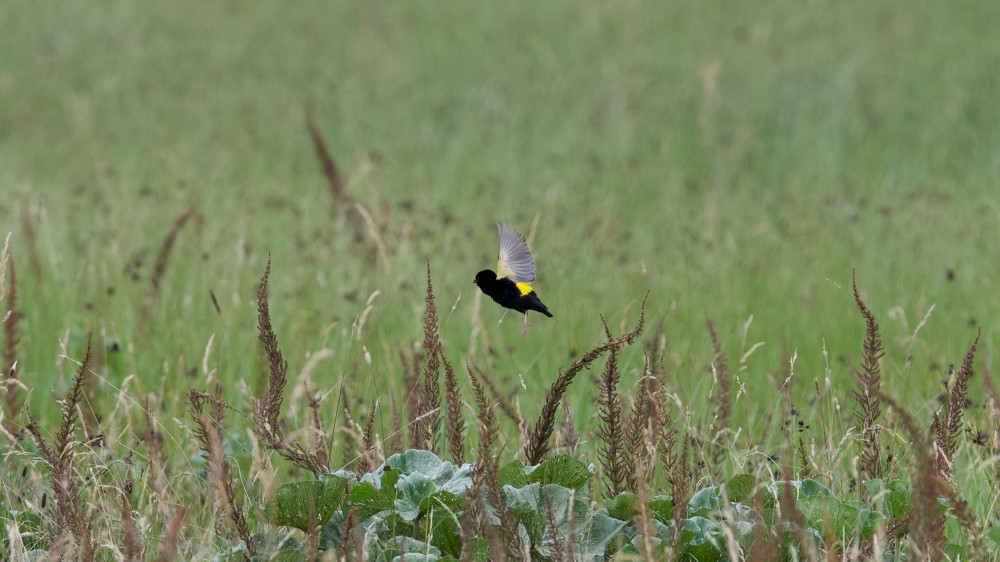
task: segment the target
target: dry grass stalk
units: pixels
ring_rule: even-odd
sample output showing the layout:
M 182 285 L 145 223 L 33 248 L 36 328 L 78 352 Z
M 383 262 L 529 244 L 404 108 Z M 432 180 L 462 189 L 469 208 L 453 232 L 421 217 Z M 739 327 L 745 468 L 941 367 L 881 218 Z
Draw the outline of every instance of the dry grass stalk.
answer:
M 568 454 L 575 456 L 580 441 L 575 426 L 573 413 L 571 407 L 568 403 L 563 403 L 564 419 L 564 423 L 562 433 L 562 441 L 567 450 Z
M 358 507 L 352 506 L 348 512 L 341 530 L 341 535 L 340 537 L 345 553 L 354 553 L 356 560 L 365 560 L 362 542 L 360 535 L 361 530 L 359 524 Z M 344 557 L 345 560 L 350 560 L 351 558 Z
M 884 478 L 886 471 L 886 466 L 881 454 L 879 439 L 880 427 L 878 423 L 881 416 L 880 396 L 881 392 L 881 371 L 879 362 L 884 353 L 878 324 L 873 314 L 861 298 L 857 287 L 856 278 L 852 275 L 853 293 L 856 304 L 865 320 L 866 326 L 866 333 L 863 345 L 862 362 L 861 370 L 855 372 L 856 389 L 851 392 L 857 404 L 855 416 L 860 429 L 860 468 L 862 481 Z M 863 497 L 867 495 L 866 488 L 860 485 Z
M 440 352 L 441 343 L 438 330 L 438 322 L 429 261 L 427 267 L 427 286 L 423 324 L 424 333 L 423 350 L 426 355 L 426 360 L 423 366 L 423 379 L 419 394 L 418 409 L 413 425 L 414 446 L 434 452 L 438 451 L 436 445 L 441 426 L 441 413 L 439 376 L 441 367 Z
M 814 475 L 812 469 L 810 456 L 804 439 L 801 434 L 798 437 L 798 451 L 801 465 L 800 472 L 800 478 L 805 479 L 811 479 Z
M 227 406 L 217 397 L 193 389 L 188 392 L 188 399 L 190 406 L 190 413 L 196 424 L 195 435 L 202 447 L 209 481 L 212 487 L 216 513 L 224 513 L 246 548 L 249 560 L 256 555 L 255 546 L 251 538 L 247 519 L 235 491 L 235 484 L 229 472 L 229 468 L 223 448 L 221 420 L 218 416 Z M 225 518 L 215 518 L 216 532 L 223 536 L 229 535 L 224 526 Z M 210 413 L 204 412 L 207 404 L 210 408 Z
M 716 395 L 716 427 L 727 428 L 732 409 L 731 392 L 732 383 L 727 362 L 723 350 L 722 344 L 711 318 L 706 316 L 706 325 L 710 334 L 715 355 L 713 361 L 718 383 L 718 391 Z
M 936 437 L 936 458 L 938 474 L 946 478 L 951 474 L 951 468 L 958 445 L 958 438 L 962 431 L 962 420 L 968 394 L 969 380 L 973 373 L 973 365 L 975 353 L 981 336 L 981 328 L 964 358 L 960 369 L 953 378 L 947 399 L 944 412 L 939 411 L 935 413 L 932 426 Z
M 169 469 L 164 448 L 164 439 L 163 434 L 157 431 L 152 412 L 149 398 L 147 397 L 144 404 L 145 426 L 140 436 L 140 441 L 146 445 L 146 455 L 149 460 L 149 473 L 155 500 L 159 502 L 161 508 L 167 505 L 170 492 L 169 484 L 170 478 Z M 166 512 L 164 516 L 170 516 Z
M 376 456 L 376 445 L 374 435 L 374 427 L 378 403 L 378 399 L 374 399 L 364 425 L 362 432 L 362 451 L 357 472 L 358 477 L 372 471 L 377 467 Z
M 763 510 L 763 495 L 755 492 L 754 499 L 754 504 L 752 512 L 754 521 L 753 531 L 751 535 L 750 547 L 745 558 L 746 562 L 768 562 L 781 559 L 781 546 L 780 529 L 777 537 L 773 529 L 780 527 L 765 524 L 762 516 Z
M 5 303 L 5 312 L 2 319 L 4 338 L 4 345 L 0 367 L 2 371 L 4 385 L 6 390 L 4 399 L 5 405 L 4 417 L 7 423 L 7 429 L 12 433 L 17 433 L 16 420 L 21 408 L 19 396 L 18 369 L 17 357 L 20 340 L 19 335 L 19 322 L 21 318 L 21 313 L 17 306 L 17 293 L 16 272 L 14 261 L 10 259 L 5 245 L 2 261 L 9 273 L 9 279 L 4 297 Z M 0 287 L 4 279 L 0 278 Z
M 420 404 L 421 369 L 420 354 L 418 350 L 414 349 L 408 353 L 400 349 L 399 354 L 402 367 L 403 385 L 404 389 L 405 409 L 408 415 L 408 420 L 411 431 L 411 445 L 417 448 L 416 437 L 414 427 L 417 421 Z M 402 416 L 397 414 L 395 424 L 397 428 L 402 427 Z M 397 435 L 398 440 L 402 441 L 402 434 Z M 402 448 L 401 441 L 397 448 Z
M 446 425 L 447 449 L 453 461 L 458 465 L 464 463 L 465 447 L 464 438 L 466 430 L 466 426 L 463 415 L 463 402 L 457 378 L 452 365 L 443 352 L 439 351 L 441 361 L 444 367 L 445 375 Z
M 149 291 L 150 301 L 154 300 L 158 295 L 163 277 L 164 277 L 169 261 L 170 255 L 180 232 L 187 223 L 195 214 L 195 208 L 192 207 L 176 218 L 170 230 L 164 240 L 157 255 L 153 271 L 150 276 L 150 280 Z
M 597 400 L 599 420 L 598 435 L 601 442 L 598 448 L 598 453 L 601 461 L 605 498 L 613 498 L 625 491 L 628 487 L 630 473 L 634 474 L 634 467 L 626 467 L 626 455 L 622 449 L 625 438 L 624 426 L 622 418 L 622 400 L 617 388 L 620 377 L 617 365 L 619 349 L 613 347 L 609 353 L 605 369 L 599 381 L 599 394 Z M 606 322 L 603 322 L 609 341 L 613 340 Z
M 649 508 L 649 485 L 639 485 L 636 490 L 636 505 L 638 512 L 633 519 L 641 538 L 639 542 L 639 555 L 645 560 L 654 560 L 657 551 L 652 541 L 656 534 L 652 513 Z M 642 462 L 637 467 L 636 474 L 633 479 L 641 481 L 649 471 Z
M 672 517 L 674 525 L 674 531 L 670 541 L 671 547 L 675 552 L 683 534 L 684 522 L 686 518 L 687 506 L 691 496 L 691 484 L 692 476 L 690 468 L 689 452 L 691 439 L 685 434 L 677 460 L 673 465 L 668 477 L 671 489 L 671 496 L 674 504 Z
M 29 268 L 35 279 L 36 284 L 42 284 L 42 268 L 40 254 L 38 250 L 37 235 L 31 213 L 27 207 L 22 207 L 20 215 L 21 221 L 22 231 L 28 252 L 29 264 Z
M 158 549 L 158 562 L 172 562 L 177 559 L 177 555 L 180 533 L 183 528 L 183 524 L 186 513 L 186 509 L 182 507 L 176 510 L 168 525 L 163 538 L 160 542 Z
M 38 447 L 43 459 L 50 467 L 56 503 L 54 518 L 57 530 L 53 543 L 59 543 L 67 540 L 66 531 L 70 532 L 76 541 L 80 559 L 88 561 L 94 559 L 94 547 L 90 519 L 84 512 L 74 471 L 74 447 L 77 442 L 73 439 L 77 416 L 78 407 L 83 395 L 83 389 L 90 370 L 92 334 L 88 339 L 85 356 L 76 373 L 71 389 L 62 403 L 62 416 L 59 430 L 51 446 L 46 442 L 36 421 L 29 410 L 28 414 L 29 422 L 26 429 Z
M 559 532 L 559 528 L 551 499 L 544 485 L 542 487 L 542 493 L 545 509 L 546 526 L 548 537 L 553 546 L 553 555 L 551 559 L 554 562 L 564 562 L 574 560 L 574 557 L 569 553 L 570 547 Z M 572 507 L 567 508 L 572 510 Z
M 327 144 L 315 120 L 311 110 L 307 110 L 306 118 L 308 130 L 320 165 L 327 182 L 335 211 L 348 220 L 356 243 L 364 239 L 365 226 L 363 217 L 359 213 L 355 200 L 348 191 L 348 184 L 328 149 Z
M 819 555 L 812 536 L 807 531 L 808 525 L 802 512 L 798 509 L 796 495 L 798 490 L 791 483 L 791 473 L 787 464 L 783 476 L 784 480 L 778 500 L 780 515 L 777 525 L 778 529 L 783 529 L 790 526 L 793 530 L 796 554 L 793 559 L 803 559 L 809 562 L 815 562 L 819 561 Z
M 511 420 L 519 424 L 523 423 L 523 419 L 511 401 L 509 397 L 500 392 L 492 376 L 486 371 L 478 366 L 474 366 L 476 373 L 490 393 L 490 395 L 496 402 L 501 411 Z
M 143 560 L 143 543 L 136 527 L 131 499 L 134 489 L 134 478 L 131 454 L 124 459 L 126 470 L 126 479 L 123 487 L 120 491 L 120 514 L 122 522 L 124 550 L 123 554 L 126 561 L 130 562 Z
M 473 373 L 471 368 L 467 366 L 467 373 L 472 387 L 480 417 L 478 456 L 473 472 L 474 483 L 477 478 L 486 490 L 491 502 L 496 509 L 500 522 L 500 539 L 504 547 L 504 553 L 507 559 L 516 560 L 521 558 L 522 545 L 518 531 L 518 520 L 508 507 L 504 497 L 498 473 L 499 467 L 498 458 L 492 451 L 498 439 L 498 422 L 493 409 L 486 397 L 483 387 Z M 480 513 L 484 520 L 480 524 L 481 529 L 491 527 L 484 509 Z
M 323 425 L 320 410 L 321 396 L 317 393 L 310 392 L 307 385 L 306 391 L 308 395 L 308 405 L 310 412 L 311 426 L 313 437 L 315 454 L 320 458 L 326 460 L 327 465 L 329 465 L 329 453 L 326 446 L 327 435 Z
M 936 456 L 928 437 L 910 413 L 894 399 L 880 390 L 879 397 L 895 412 L 912 443 L 911 449 L 917 457 L 911 468 L 912 496 L 913 505 L 907 539 L 913 552 L 914 558 L 918 560 L 940 560 L 944 555 L 941 548 L 945 540 L 944 530 L 945 518 L 938 508 L 938 498 L 946 495 L 947 483 L 937 471 Z
M 526 448 L 526 456 L 529 464 L 538 464 L 544 459 L 550 448 L 550 440 L 554 427 L 556 417 L 561 399 L 577 374 L 604 354 L 613 350 L 617 351 L 626 346 L 631 345 L 640 334 L 644 326 L 646 297 L 644 297 L 640 310 L 640 317 L 634 329 L 595 347 L 587 352 L 567 368 L 561 372 L 550 388 L 538 419 L 531 432 L 529 442 Z
M 644 371 L 645 375 L 640 383 L 637 396 L 633 402 L 630 414 L 625 423 L 624 433 L 625 445 L 623 450 L 624 465 L 631 468 L 626 484 L 628 491 L 637 492 L 641 482 L 648 480 L 648 474 L 637 469 L 641 466 L 648 467 L 653 459 L 646 454 L 654 450 L 653 443 L 646 446 L 656 432 L 655 423 L 655 413 L 653 391 L 649 383 L 653 379 L 649 375 L 649 364 L 647 356 Z
M 276 451 L 293 464 L 318 476 L 328 470 L 328 460 L 321 451 L 308 451 L 300 444 L 291 440 L 285 436 L 279 418 L 280 411 L 283 400 L 283 390 L 286 383 L 288 366 L 281 353 L 275 333 L 272 328 L 267 298 L 271 261 L 269 256 L 257 293 L 258 315 L 258 338 L 262 344 L 269 369 L 268 385 L 264 395 L 259 398 L 256 410 L 253 415 L 255 433 L 266 447 Z

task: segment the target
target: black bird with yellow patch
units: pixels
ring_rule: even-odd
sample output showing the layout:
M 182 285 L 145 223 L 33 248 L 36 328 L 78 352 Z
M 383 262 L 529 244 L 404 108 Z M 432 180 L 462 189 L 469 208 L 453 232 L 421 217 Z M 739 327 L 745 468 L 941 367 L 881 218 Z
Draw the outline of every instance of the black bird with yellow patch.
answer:
M 525 315 L 525 323 L 527 323 L 527 311 L 533 310 L 550 317 L 554 316 L 541 301 L 531 285 L 535 278 L 535 264 L 527 244 L 523 237 L 510 226 L 502 223 L 497 225 L 499 236 L 499 251 L 497 271 L 483 270 L 476 275 L 474 282 L 483 292 L 503 307 L 517 311 Z

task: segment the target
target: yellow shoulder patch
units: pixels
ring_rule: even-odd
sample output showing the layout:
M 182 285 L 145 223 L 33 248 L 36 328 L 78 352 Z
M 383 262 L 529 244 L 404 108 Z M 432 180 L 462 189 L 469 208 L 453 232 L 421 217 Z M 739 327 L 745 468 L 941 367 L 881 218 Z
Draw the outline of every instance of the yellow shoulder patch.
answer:
M 523 283 L 515 283 L 520 292 L 522 296 L 528 295 L 533 289 L 529 283 L 521 282 Z

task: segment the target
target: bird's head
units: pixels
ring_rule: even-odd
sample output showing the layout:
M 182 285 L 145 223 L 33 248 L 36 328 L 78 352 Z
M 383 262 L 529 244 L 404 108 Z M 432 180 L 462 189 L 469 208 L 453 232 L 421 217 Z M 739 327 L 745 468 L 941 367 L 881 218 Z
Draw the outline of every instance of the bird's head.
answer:
M 474 281 L 475 284 L 480 285 L 484 283 L 491 283 L 497 279 L 496 273 L 491 270 L 483 270 L 476 274 Z

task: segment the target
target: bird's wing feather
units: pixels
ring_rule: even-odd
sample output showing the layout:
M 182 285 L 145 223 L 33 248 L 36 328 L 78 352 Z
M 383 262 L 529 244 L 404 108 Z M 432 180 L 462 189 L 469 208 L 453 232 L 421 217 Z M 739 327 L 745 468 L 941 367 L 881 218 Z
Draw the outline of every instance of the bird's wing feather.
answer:
M 508 225 L 501 223 L 498 225 L 499 241 L 499 252 L 497 274 L 498 278 L 507 277 L 517 283 L 529 283 L 535 280 L 535 266 L 532 256 L 525 240 L 518 232 Z

